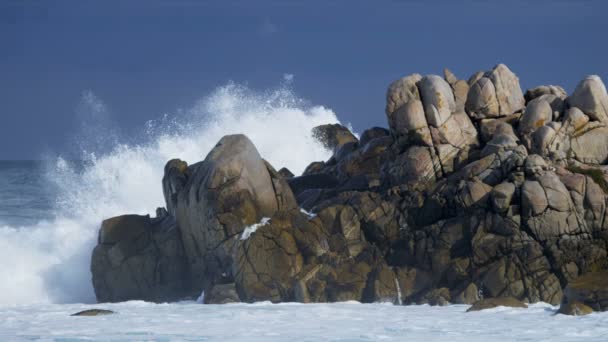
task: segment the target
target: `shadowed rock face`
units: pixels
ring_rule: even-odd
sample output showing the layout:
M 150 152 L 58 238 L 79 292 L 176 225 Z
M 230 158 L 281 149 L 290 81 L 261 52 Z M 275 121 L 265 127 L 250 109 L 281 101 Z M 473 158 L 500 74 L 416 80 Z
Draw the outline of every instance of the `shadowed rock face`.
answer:
M 189 166 L 178 159 L 167 162 L 163 184 L 168 214 L 160 219 L 128 215 L 104 221 L 92 260 L 93 281 L 99 301 L 142 299 L 158 301 L 198 295 L 204 290 L 206 303 L 273 301 L 327 302 L 350 300 L 373 302 L 448 304 L 479 302 L 478 307 L 541 301 L 557 304 L 568 298 L 564 312 L 584 312 L 587 308 L 606 310 L 600 290 L 579 290 L 574 280 L 591 271 L 605 270 L 608 266 L 607 182 L 604 172 L 608 158 L 608 126 L 604 119 L 605 86 L 597 76 L 585 78 L 570 97 L 559 86 L 540 86 L 523 93 L 517 76 L 502 63 L 489 71 L 476 73 L 466 81 L 445 70 L 444 77 L 414 74 L 392 82 L 387 92 L 386 112 L 389 129 L 373 128 L 362 133 L 360 142 L 344 125 L 322 125 L 314 133 L 334 154 L 329 160 L 313 162 L 300 177 L 283 170 L 278 172 L 260 156 L 252 142 L 243 135 L 225 136 L 203 161 Z M 171 268 L 148 267 L 170 263 Z M 161 247 L 170 240 L 173 248 Z
M 148 216 L 130 215 L 125 215 L 105 220 L 102 224 L 99 234 L 98 244 L 93 251 L 91 264 L 92 280 L 98 302 L 116 302 L 136 299 L 159 302 L 168 301 L 174 301 L 192 295 L 192 289 L 188 287 L 190 283 L 184 249 L 181 238 L 173 217 L 169 216 L 152 219 Z

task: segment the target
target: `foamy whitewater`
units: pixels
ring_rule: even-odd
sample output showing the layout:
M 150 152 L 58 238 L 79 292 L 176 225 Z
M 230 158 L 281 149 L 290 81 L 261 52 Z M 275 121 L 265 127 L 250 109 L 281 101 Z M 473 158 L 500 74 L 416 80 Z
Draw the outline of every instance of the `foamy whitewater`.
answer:
M 582 317 L 555 315 L 556 307 L 541 303 L 531 305 L 529 309 L 500 308 L 466 314 L 467 305 L 441 307 L 346 303 L 322 304 L 269 303 L 214 305 L 202 305 L 195 302 L 155 304 L 136 301 L 112 304 L 95 304 L 89 268 L 90 258 L 101 219 L 127 213 L 147 214 L 164 205 L 161 183 L 164 165 L 169 159 L 180 158 L 190 163 L 199 162 L 224 134 L 246 133 L 265 158 L 277 168 L 287 167 L 298 175 L 311 161 L 328 159 L 331 154 L 310 136 L 310 129 L 318 125 L 338 122 L 336 115 L 326 107 L 310 105 L 296 97 L 286 84 L 273 91 L 257 92 L 239 85 L 231 84 L 218 89 L 187 110 L 169 114 L 159 120 L 142 124 L 143 136 L 138 143 L 126 143 L 110 130 L 95 125 L 109 114 L 106 105 L 89 92 L 83 96 L 83 107 L 91 116 L 81 145 L 88 146 L 82 153 L 83 163 L 73 163 L 59 156 L 39 169 L 29 165 L 0 165 L 0 341 L 43 340 L 69 341 L 92 340 L 135 341 L 425 341 L 608 341 L 608 313 L 595 313 Z M 115 315 L 92 317 L 73 317 L 69 314 L 92 308 L 115 310 Z M 249 228 L 246 234 L 253 234 L 264 222 Z M 34 182 L 35 174 L 43 174 L 40 181 Z
M 103 305 L 104 308 L 114 310 L 118 314 L 93 317 L 71 317 L 70 314 L 94 306 L 76 305 L 49 305 L 21 306 L 0 311 L 0 341 L 29 340 L 81 341 L 88 340 L 121 341 L 308 341 L 438 341 L 461 342 L 514 341 L 554 342 L 575 341 L 608 341 L 608 315 L 596 313 L 585 316 L 554 315 L 555 308 L 545 304 L 535 304 L 526 309 L 497 308 L 479 312 L 465 313 L 467 305 L 453 305 L 445 307 L 415 306 L 399 306 L 380 304 L 337 303 L 331 304 L 298 304 L 294 303 L 276 304 L 265 303 L 247 304 L 203 305 L 192 302 L 171 304 L 155 304 L 140 302 L 128 302 Z

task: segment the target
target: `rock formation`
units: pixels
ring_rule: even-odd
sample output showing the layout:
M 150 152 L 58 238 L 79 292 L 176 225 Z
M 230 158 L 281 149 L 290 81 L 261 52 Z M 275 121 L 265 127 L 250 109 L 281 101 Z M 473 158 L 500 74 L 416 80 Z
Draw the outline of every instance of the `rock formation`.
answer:
M 192 165 L 176 159 L 167 163 L 162 185 L 167 208 L 159 217 L 121 216 L 103 222 L 92 262 L 93 283 L 99 302 L 135 299 L 162 301 L 197 297 L 203 291 L 206 303 L 273 301 L 327 302 L 344 301 L 445 304 L 450 303 L 480 303 L 525 302 L 565 303 L 564 311 L 606 310 L 606 302 L 588 299 L 607 289 L 603 283 L 586 292 L 577 290 L 577 277 L 608 268 L 607 182 L 605 173 L 608 156 L 608 94 L 599 76 L 587 76 L 569 97 L 561 86 L 541 86 L 522 92 L 518 77 L 503 64 L 462 81 L 446 68 L 444 76 L 412 74 L 390 84 L 386 98 L 387 129 L 377 127 L 364 131 L 359 139 L 342 125 L 323 125 L 311 132 L 334 154 L 329 160 L 312 162 L 299 177 L 284 168 L 278 171 L 261 157 L 252 142 L 244 135 L 224 136 L 203 161 Z

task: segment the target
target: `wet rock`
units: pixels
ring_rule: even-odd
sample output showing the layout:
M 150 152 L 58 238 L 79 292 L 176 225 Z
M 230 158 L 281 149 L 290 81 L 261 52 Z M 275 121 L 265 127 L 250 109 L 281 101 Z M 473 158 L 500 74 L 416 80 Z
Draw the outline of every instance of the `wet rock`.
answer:
M 195 289 L 194 284 L 190 282 L 184 250 L 179 232 L 172 217 L 168 216 L 161 219 L 152 219 L 148 216 L 130 215 L 124 215 L 103 221 L 99 234 L 98 244 L 93 251 L 91 264 L 92 280 L 98 302 L 117 302 L 129 300 L 143 300 L 157 302 L 174 301 L 190 297 L 201 289 Z
M 589 314 L 593 312 L 592 308 L 580 302 L 567 302 L 569 303 L 562 304 L 557 312 L 557 313 L 566 315 L 577 316 L 581 316 Z
M 209 292 L 208 295 L 206 292 L 204 299 L 205 304 L 217 304 L 236 303 L 241 301 L 238 294 L 234 283 L 230 283 L 228 284 L 215 284 Z
M 167 206 L 167 210 L 171 215 L 175 215 L 175 210 L 177 203 L 177 195 L 184 187 L 190 176 L 190 171 L 186 162 L 176 159 L 172 159 L 165 165 L 164 174 L 162 182 L 163 188 L 163 193 L 165 198 L 165 202 Z
M 608 272 L 604 271 L 600 272 L 593 272 L 585 274 L 569 282 L 564 291 L 564 299 L 561 306 L 565 306 L 564 311 L 568 306 L 572 306 L 576 303 L 581 303 L 595 311 L 604 311 L 608 310 Z
M 328 124 L 315 127 L 312 130 L 312 135 L 323 144 L 326 148 L 331 150 L 336 151 L 342 146 L 347 143 L 358 142 L 358 139 L 351 133 L 349 129 L 341 125 L 337 124 Z
M 487 309 L 491 309 L 500 306 L 518 308 L 527 308 L 527 304 L 521 301 L 511 297 L 501 297 L 499 298 L 486 298 L 478 301 L 473 304 L 467 311 L 468 312 L 479 311 Z
M 106 315 L 115 314 L 115 312 L 110 310 L 100 309 L 90 309 L 82 311 L 73 314 L 70 316 L 99 316 Z
M 276 171 L 243 135 L 225 136 L 204 161 L 190 165 L 178 160 L 168 161 L 162 184 L 168 210 L 158 209 L 156 217 L 121 217 L 104 223 L 92 260 L 93 282 L 99 300 L 143 299 L 157 301 L 197 296 L 204 289 L 206 302 L 259 301 L 335 302 L 340 301 L 447 304 L 476 302 L 482 296 L 490 298 L 477 306 L 497 306 L 508 296 L 519 301 L 558 304 L 564 299 L 564 310 L 573 313 L 605 308 L 601 286 L 579 289 L 576 280 L 581 274 L 608 270 L 608 181 L 606 177 L 608 156 L 608 124 L 601 119 L 604 92 L 598 77 L 583 81 L 569 99 L 559 86 L 542 86 L 529 90 L 523 98 L 517 77 L 504 65 L 497 65 L 492 71 L 476 73 L 467 83 L 445 70 L 444 77 L 412 75 L 391 83 L 387 93 L 386 113 L 390 131 L 377 127 L 364 131 L 359 142 L 343 125 L 324 125 L 314 130 L 334 153 L 329 160 L 312 162 L 299 178 L 284 170 Z

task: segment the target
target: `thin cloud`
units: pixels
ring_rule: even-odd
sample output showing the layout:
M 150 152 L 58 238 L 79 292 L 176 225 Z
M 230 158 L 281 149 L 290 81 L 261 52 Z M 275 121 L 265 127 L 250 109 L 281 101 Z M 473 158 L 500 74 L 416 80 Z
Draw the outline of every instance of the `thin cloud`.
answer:
M 264 19 L 258 28 L 258 34 L 262 36 L 270 36 L 276 34 L 279 30 L 277 25 L 272 22 L 268 19 Z

